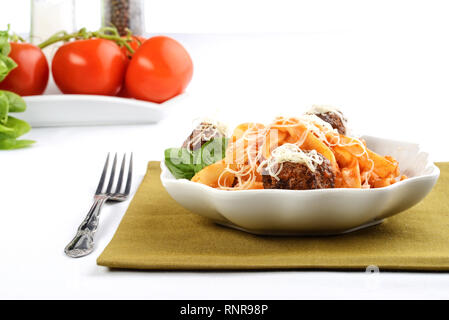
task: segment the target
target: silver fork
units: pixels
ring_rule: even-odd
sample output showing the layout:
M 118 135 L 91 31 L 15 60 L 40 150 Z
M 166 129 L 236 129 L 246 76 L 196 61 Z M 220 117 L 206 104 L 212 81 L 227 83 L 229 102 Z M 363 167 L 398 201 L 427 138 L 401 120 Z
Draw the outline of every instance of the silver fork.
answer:
M 124 155 L 116 187 L 114 192 L 112 192 L 116 170 L 117 160 L 117 154 L 116 152 L 113 162 L 108 184 L 105 192 L 102 191 L 105 183 L 109 162 L 109 153 L 106 160 L 106 161 L 94 198 L 94 202 L 86 217 L 79 227 L 76 235 L 72 241 L 67 245 L 64 251 L 69 257 L 76 258 L 85 256 L 91 253 L 94 248 L 94 235 L 97 229 L 99 222 L 100 211 L 103 205 L 107 201 L 114 201 L 118 202 L 125 201 L 129 195 L 132 181 L 132 169 L 133 155 L 131 152 L 126 184 L 124 192 L 121 192 L 124 178 L 125 170 L 126 154 Z

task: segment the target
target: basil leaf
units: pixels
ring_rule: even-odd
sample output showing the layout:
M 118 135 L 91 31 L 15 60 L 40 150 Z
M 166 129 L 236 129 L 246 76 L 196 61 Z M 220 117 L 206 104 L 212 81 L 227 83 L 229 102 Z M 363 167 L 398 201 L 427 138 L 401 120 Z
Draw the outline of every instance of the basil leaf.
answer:
M 8 30 L 6 31 L 0 31 L 0 54 L 6 56 L 8 56 L 10 52 L 11 48 L 9 41 L 9 34 Z
M 0 123 L 0 139 L 5 138 L 17 138 L 21 136 L 30 131 L 31 127 L 28 123 L 22 120 L 9 116 L 7 121 L 6 123 L 2 125 Z
M 9 138 L 11 139 L 0 139 L 0 150 L 10 150 L 22 148 L 27 147 L 35 143 L 35 141 L 29 140 L 17 140 L 13 138 Z
M 171 149 L 166 149 L 164 153 L 166 166 L 176 179 L 186 179 L 190 180 L 195 174 L 193 160 L 193 153 L 189 150 L 185 148 L 169 148 Z
M 9 104 L 9 112 L 19 113 L 20 112 L 24 112 L 26 109 L 26 104 L 22 97 L 12 92 L 8 91 L 4 91 L 0 90 L 0 97 L 2 93 L 5 95 L 8 100 Z
M 17 67 L 17 65 L 14 61 L 14 60 L 7 56 L 9 55 L 11 50 L 11 46 L 9 42 L 9 26 L 8 24 L 8 29 L 5 31 L 0 31 L 0 82 L 4 80 L 4 78 L 8 75 L 10 71 L 16 67 Z
M 4 80 L 9 73 L 10 70 L 9 69 L 6 63 L 6 62 L 3 61 L 1 57 L 3 56 L 0 56 L 0 82 Z
M 0 124 L 0 150 L 10 150 L 22 148 L 27 147 L 35 142 L 31 140 L 16 140 L 16 139 L 29 131 L 31 127 L 28 123 L 22 120 L 13 117 L 9 117 L 5 125 Z
M 18 66 L 17 65 L 10 57 L 6 56 L 0 55 L 0 82 L 4 80 L 11 70 Z
M 199 149 L 195 151 L 194 158 L 194 168 L 196 174 L 203 169 L 203 168 L 223 159 L 225 157 L 225 153 L 228 141 L 228 138 L 215 138 L 207 142 Z
M 9 108 L 10 106 L 8 97 L 3 93 L 5 92 L 0 91 L 0 124 L 6 124 L 8 117 Z
M 17 138 L 27 133 L 31 130 L 31 126 L 25 121 L 9 116 L 8 120 L 6 125 L 14 129 L 16 134 L 16 138 Z
M 0 124 L 0 140 L 3 139 L 16 138 L 15 130 L 14 129 L 7 126 L 3 124 Z
M 34 143 L 34 141 L 28 140 L 17 140 L 17 138 L 30 131 L 31 127 L 27 122 L 8 116 L 8 113 L 13 112 L 24 112 L 26 109 L 26 103 L 20 96 L 12 92 L 0 90 L 0 150 L 8 150 L 26 147 Z M 10 71 L 17 67 L 17 64 L 8 56 L 11 50 L 11 46 L 9 42 L 9 24 L 7 31 L 0 31 L 0 82 L 4 80 L 8 75 Z
M 186 179 L 190 180 L 193 176 L 205 167 L 223 159 L 225 155 L 225 152 L 228 140 L 227 138 L 216 138 L 204 144 L 201 148 L 194 151 L 193 152 L 185 148 L 171 148 L 165 150 L 165 163 L 167 167 L 176 179 Z

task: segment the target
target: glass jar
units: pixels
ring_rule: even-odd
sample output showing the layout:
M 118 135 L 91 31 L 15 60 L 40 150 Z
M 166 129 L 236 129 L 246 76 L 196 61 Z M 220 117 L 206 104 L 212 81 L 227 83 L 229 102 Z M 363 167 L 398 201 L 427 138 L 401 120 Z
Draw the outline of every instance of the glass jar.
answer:
M 31 18 L 30 39 L 32 43 L 37 45 L 56 33 L 60 31 L 74 32 L 76 27 L 75 22 L 75 0 L 31 0 Z M 45 55 L 50 61 L 60 44 L 54 44 L 42 49 Z
M 144 32 L 144 0 L 103 0 L 103 26 L 107 27 L 112 26 L 116 27 L 120 35 L 127 35 L 127 29 L 131 30 L 136 35 L 142 35 Z
M 75 0 L 31 0 L 31 27 L 30 34 L 32 42 L 36 44 L 41 42 L 57 32 L 64 30 L 68 32 L 72 32 L 75 31 Z

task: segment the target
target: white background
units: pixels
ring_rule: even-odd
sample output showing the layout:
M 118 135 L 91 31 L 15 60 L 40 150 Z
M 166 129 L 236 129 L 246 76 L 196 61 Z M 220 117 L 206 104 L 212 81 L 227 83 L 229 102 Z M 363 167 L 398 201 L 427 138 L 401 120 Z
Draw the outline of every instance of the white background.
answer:
M 342 0 L 338 1 L 326 0 L 305 1 L 301 0 L 188 0 L 143 0 L 146 18 L 146 28 L 147 32 L 166 33 L 206 33 L 291 32 L 335 32 L 366 31 L 391 33 L 395 31 L 416 32 L 443 32 L 448 27 L 447 12 L 447 2 L 443 0 Z M 0 11 L 0 25 L 10 23 L 16 32 L 24 33 L 29 30 L 30 0 L 2 0 L 8 7 Z M 100 26 L 101 0 L 75 0 L 77 28 L 83 27 L 94 28 Z M 72 0 L 36 0 L 51 2 L 68 2 Z
M 328 272 L 183 273 L 173 272 L 111 272 L 95 265 L 95 259 L 110 240 L 128 204 L 110 205 L 104 209 L 98 237 L 97 250 L 90 256 L 76 261 L 65 257 L 62 251 L 88 208 L 107 151 L 134 151 L 136 162 L 135 189 L 143 175 L 147 160 L 159 160 L 165 147 L 178 145 L 188 132 L 193 118 L 202 115 L 212 115 L 231 122 L 264 119 L 277 115 L 296 115 L 315 102 L 340 106 L 358 132 L 423 143 L 436 160 L 449 161 L 448 135 L 449 81 L 449 3 L 441 1 L 156 1 L 147 1 L 147 33 L 168 33 L 183 43 L 191 54 L 195 65 L 194 77 L 188 89 L 188 100 L 159 125 L 102 127 L 35 129 L 26 137 L 39 141 L 33 148 L 9 152 L 0 152 L 0 253 L 0 297 L 7 298 L 396 298 L 448 298 L 449 275 L 442 273 L 385 273 L 371 277 L 362 273 Z M 0 27 L 10 22 L 17 32 L 27 32 L 29 24 L 26 1 L 8 1 L 9 10 L 0 10 Z M 99 3 L 92 8 L 85 0 L 78 0 L 77 26 L 98 27 Z

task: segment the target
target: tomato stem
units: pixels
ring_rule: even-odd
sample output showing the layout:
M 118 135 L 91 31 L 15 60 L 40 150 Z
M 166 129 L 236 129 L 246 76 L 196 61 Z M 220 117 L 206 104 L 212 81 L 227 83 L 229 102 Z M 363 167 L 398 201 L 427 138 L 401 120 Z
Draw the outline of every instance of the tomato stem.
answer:
M 13 33 L 10 37 L 10 41 L 13 42 L 26 42 L 26 40 L 22 37 L 18 35 L 15 33 Z
M 10 34 L 10 24 L 7 25 L 7 30 L 5 31 L 7 35 L 8 40 L 11 42 L 16 42 L 20 41 L 22 42 L 26 42 L 26 40 L 20 36 L 15 33 Z
M 87 31 L 85 27 L 75 32 L 70 34 L 65 31 L 61 31 L 56 33 L 43 42 L 38 45 L 39 48 L 43 49 L 48 46 L 61 41 L 66 42 L 72 39 L 79 40 L 85 40 L 93 38 L 99 38 L 113 41 L 117 43 L 120 47 L 125 46 L 132 55 L 134 51 L 128 42 L 133 41 L 131 37 L 132 33 L 130 31 L 125 38 L 120 37 L 119 33 L 115 27 L 104 27 L 96 31 Z

